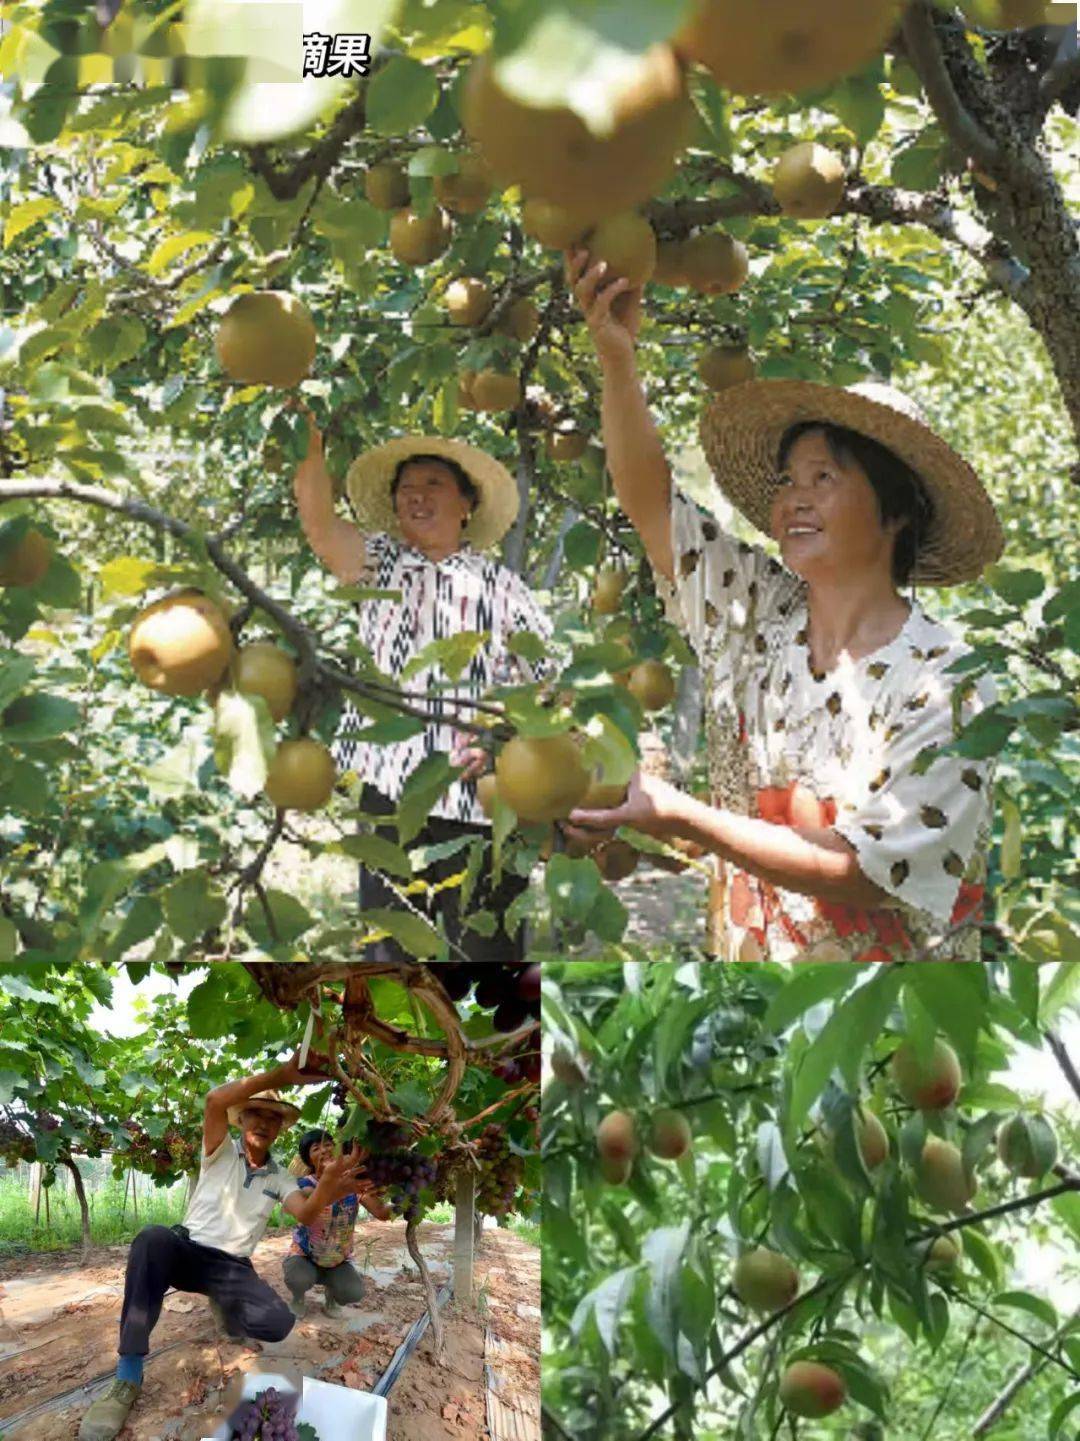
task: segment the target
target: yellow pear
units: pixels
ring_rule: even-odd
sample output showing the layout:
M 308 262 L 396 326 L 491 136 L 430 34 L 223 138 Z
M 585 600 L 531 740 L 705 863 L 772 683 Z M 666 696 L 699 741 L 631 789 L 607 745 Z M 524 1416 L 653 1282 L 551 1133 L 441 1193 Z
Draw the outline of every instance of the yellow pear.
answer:
M 524 345 L 531 340 L 539 327 L 540 319 L 539 311 L 534 301 L 529 296 L 522 296 L 512 302 L 495 326 L 497 333 L 510 336 Z
M 44 577 L 50 567 L 52 556 L 52 542 L 46 535 L 34 528 L 28 528 L 0 565 L 0 587 L 22 588 L 38 584 Z
M 475 277 L 463 277 L 452 281 L 444 293 L 444 301 L 452 325 L 473 327 L 481 324 L 490 312 L 493 300 L 489 286 L 482 280 Z
M 167 595 L 142 610 L 133 622 L 128 643 L 130 661 L 138 678 L 150 688 L 169 695 L 190 697 L 199 694 L 221 678 L 233 655 L 233 642 L 228 623 L 220 608 L 208 597 L 193 588 L 185 588 Z
M 609 266 L 606 279 L 625 278 L 634 288 L 641 288 L 652 276 L 656 266 L 657 248 L 656 237 L 651 225 L 644 217 L 634 212 L 629 211 L 614 215 L 600 222 L 590 233 L 586 241 L 592 262 L 603 261 Z
M 589 775 L 582 764 L 578 746 L 571 736 L 565 734 L 547 738 L 515 737 L 504 746 L 495 764 L 498 794 L 524 822 L 541 822 L 565 819 L 580 802 L 589 787 Z
M 393 255 L 402 264 L 417 268 L 430 263 L 446 252 L 451 243 L 453 234 L 452 223 L 444 210 L 437 205 L 428 216 L 420 216 L 410 208 L 401 209 L 393 213 L 390 224 L 390 244 Z
M 499 84 L 490 52 L 474 62 L 467 80 L 463 108 L 464 125 L 498 178 L 508 184 L 520 184 L 526 195 L 551 201 L 592 221 L 638 205 L 662 189 L 674 169 L 676 157 L 688 139 L 693 116 L 681 66 L 668 46 L 658 45 L 641 55 L 628 55 L 608 81 L 611 125 L 607 133 L 594 133 L 576 113 L 564 106 L 533 106 L 511 95 Z
M 575 214 L 564 207 L 540 198 L 534 198 L 524 201 L 522 216 L 522 226 L 526 234 L 535 239 L 546 248 L 567 249 L 582 241 L 589 228 L 588 219 Z
M 827 218 L 835 211 L 843 199 L 846 181 L 846 172 L 842 159 L 834 152 L 815 142 L 803 142 L 786 150 L 775 167 L 772 178 L 774 193 L 785 215 L 805 220 Z
M 745 348 L 737 346 L 713 346 L 703 353 L 698 364 L 698 374 L 709 389 L 717 392 L 754 379 L 756 372 L 754 361 Z
M 296 386 L 309 372 L 316 350 L 316 331 L 310 314 L 304 305 L 292 295 L 277 291 L 260 291 L 243 294 L 233 301 L 219 325 L 215 339 L 216 352 L 222 367 L 232 380 L 245 384 L 262 384 L 286 389 Z
M 682 271 L 687 285 L 703 294 L 726 294 L 738 291 L 749 276 L 749 257 L 745 245 L 722 231 L 706 231 L 694 235 L 683 243 L 681 253 Z
M 516 409 L 521 404 L 522 394 L 520 382 L 517 376 L 486 368 L 477 374 L 471 388 L 477 410 L 488 412 L 497 412 Z
M 292 708 L 297 691 L 297 671 L 294 659 L 274 643 L 266 641 L 247 644 L 238 651 L 232 667 L 232 682 L 235 690 L 245 694 L 257 694 L 263 697 L 275 722 L 282 721 Z
M 483 209 L 492 192 L 492 178 L 489 168 L 480 156 L 469 154 L 459 156 L 459 168 L 455 174 L 436 177 L 434 186 L 436 198 L 443 207 L 455 215 L 471 215 Z
M 384 211 L 393 211 L 406 207 L 409 202 L 409 187 L 407 175 L 402 166 L 388 161 L 377 163 L 367 170 L 364 181 L 366 199 L 375 207 Z
M 545 446 L 548 455 L 554 460 L 561 462 L 569 462 L 579 460 L 585 453 L 588 443 L 586 435 L 578 430 L 551 431 L 546 435 Z
M 336 768 L 330 751 L 317 741 L 306 737 L 280 743 L 268 769 L 264 792 L 277 808 L 311 811 L 321 808 L 331 797 L 336 780 Z
M 822 88 L 862 67 L 882 51 L 899 22 L 901 0 L 821 0 L 814 6 L 803 0 L 770 0 L 766 12 L 750 11 L 744 0 L 700 0 L 672 42 L 680 54 L 707 67 L 721 85 L 740 94 L 797 94 Z

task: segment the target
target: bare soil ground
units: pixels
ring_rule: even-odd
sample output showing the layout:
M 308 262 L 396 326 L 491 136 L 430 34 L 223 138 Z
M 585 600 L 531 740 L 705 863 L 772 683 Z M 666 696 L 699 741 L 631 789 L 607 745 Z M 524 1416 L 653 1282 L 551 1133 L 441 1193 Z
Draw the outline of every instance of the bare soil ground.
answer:
M 325 1315 L 320 1287 L 308 1294 L 308 1312 L 285 1341 L 264 1355 L 256 1345 L 218 1339 L 204 1297 L 171 1291 L 153 1335 L 142 1394 L 120 1441 L 192 1441 L 211 1436 L 235 1402 L 244 1374 L 255 1369 L 285 1375 L 298 1384 L 302 1374 L 369 1391 L 424 1308 L 419 1279 L 404 1248 L 404 1226 L 372 1222 L 358 1226 L 354 1262 L 367 1278 L 365 1298 L 332 1320 Z M 0 1268 L 0 1430 L 6 1441 L 70 1441 L 93 1394 L 89 1384 L 113 1370 L 127 1248 L 95 1249 L 87 1264 L 45 1257 L 5 1262 Z M 524 1434 L 539 1434 L 540 1252 L 508 1231 L 487 1228 L 477 1258 L 478 1308 L 468 1312 L 451 1301 L 443 1312 L 447 1336 L 443 1358 L 433 1359 L 430 1327 L 389 1395 L 389 1441 L 482 1441 L 486 1438 L 485 1331 L 492 1337 L 495 1369 L 523 1414 Z M 448 1278 L 453 1250 L 453 1226 L 422 1225 L 420 1241 L 437 1287 Z M 265 1238 L 252 1257 L 258 1272 L 286 1296 L 280 1268 L 290 1244 L 285 1233 Z

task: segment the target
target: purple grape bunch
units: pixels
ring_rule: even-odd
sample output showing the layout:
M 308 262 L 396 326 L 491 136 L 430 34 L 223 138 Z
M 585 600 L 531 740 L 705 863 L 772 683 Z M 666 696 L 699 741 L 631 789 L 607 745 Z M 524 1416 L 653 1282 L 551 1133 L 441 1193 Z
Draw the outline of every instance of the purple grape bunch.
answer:
M 230 1441 L 301 1441 L 296 1419 L 298 1395 L 283 1395 L 271 1386 L 238 1406 L 229 1419 Z
M 477 1007 L 494 1010 L 493 1024 L 499 1032 L 513 1032 L 528 1021 L 539 1019 L 541 968 L 538 963 L 468 963 L 446 962 L 432 967 L 453 1001 L 464 1001 L 472 990 Z
M 417 1219 L 420 1210 L 419 1193 L 435 1186 L 438 1170 L 437 1159 L 407 1148 L 409 1136 L 406 1128 L 393 1121 L 370 1121 L 364 1147 L 369 1151 L 364 1163 L 366 1174 L 394 1213 L 408 1220 Z

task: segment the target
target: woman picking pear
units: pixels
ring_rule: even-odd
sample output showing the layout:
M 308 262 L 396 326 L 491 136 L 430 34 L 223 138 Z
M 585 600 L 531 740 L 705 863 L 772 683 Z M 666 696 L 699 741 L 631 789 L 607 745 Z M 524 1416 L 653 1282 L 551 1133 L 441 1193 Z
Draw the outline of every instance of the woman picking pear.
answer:
M 356 522 L 338 516 L 315 417 L 302 403 L 294 402 L 308 416 L 310 448 L 293 481 L 302 526 L 313 551 L 343 585 L 362 584 L 388 596 L 358 602 L 356 635 L 382 674 L 397 679 L 430 644 L 468 631 L 483 637 L 454 691 L 478 699 L 494 685 L 538 680 L 540 671 L 512 651 L 509 638 L 519 631 L 548 639 L 551 624 L 519 576 L 484 553 L 503 539 L 519 508 L 517 485 L 505 467 L 477 447 L 441 437 L 402 437 L 381 445 L 354 460 L 345 481 Z M 475 780 L 488 765 L 487 753 L 463 740 L 441 668 L 430 664 L 409 675 L 408 689 L 424 691 L 431 720 L 420 733 L 396 743 L 375 744 L 356 738 L 362 718 L 346 703 L 334 751 L 339 771 L 353 770 L 365 781 L 360 810 L 366 815 L 391 816 L 411 772 L 427 758 L 444 753 L 464 769 L 439 799 L 414 844 L 434 846 L 488 834 L 490 823 L 477 800 Z M 481 882 L 474 904 L 495 914 L 500 924 L 491 938 L 464 926 L 458 908 L 458 885 L 439 885 L 461 872 L 467 858 L 459 848 L 431 866 L 424 874 L 433 889 L 428 915 L 441 923 L 453 948 L 470 960 L 503 962 L 524 958 L 523 927 L 509 938 L 501 920 L 528 881 L 508 874 L 494 889 Z M 403 907 L 398 895 L 377 872 L 360 867 L 360 908 Z M 389 939 L 370 948 L 369 959 L 403 959 L 404 952 Z M 381 832 L 396 841 L 395 830 Z
M 912 402 L 888 387 L 872 383 L 845 389 L 799 381 L 748 381 L 716 395 L 702 417 L 701 440 L 719 490 L 755 527 L 778 543 L 779 559 L 734 538 L 674 486 L 636 362 L 642 294 L 579 249 L 568 258 L 569 274 L 602 367 L 604 443 L 618 501 L 641 537 L 671 618 L 688 637 L 704 670 L 712 805 L 694 799 L 655 777 L 638 773 L 618 809 L 573 812 L 574 824 L 606 830 L 624 824 L 662 838 L 693 842 L 718 856 L 722 959 L 977 959 L 991 814 L 991 765 L 948 752 L 956 730 L 994 699 L 992 684 L 955 668 L 968 649 L 914 598 L 914 584 L 951 585 L 974 579 L 1002 551 L 1003 536 L 990 500 L 971 467 L 926 425 Z

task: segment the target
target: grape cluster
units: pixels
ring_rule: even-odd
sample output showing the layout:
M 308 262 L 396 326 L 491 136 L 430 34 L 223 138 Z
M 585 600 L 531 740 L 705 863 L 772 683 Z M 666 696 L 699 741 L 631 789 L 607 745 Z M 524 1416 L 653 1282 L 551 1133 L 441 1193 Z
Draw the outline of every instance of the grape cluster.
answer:
M 134 1166 L 138 1171 L 160 1177 L 179 1170 L 192 1170 L 197 1163 L 199 1151 L 198 1143 L 175 1128 L 170 1128 L 161 1139 L 154 1138 L 137 1122 L 130 1120 L 122 1123 L 131 1140 L 126 1150 L 114 1152 L 114 1170 L 119 1174 L 128 1166 Z
M 477 1155 L 480 1165 L 477 1187 L 476 1208 L 483 1213 L 501 1217 L 510 1212 L 524 1176 L 524 1163 L 521 1157 L 512 1153 L 506 1131 L 497 1124 L 488 1124 L 482 1133 L 477 1145 Z
M 364 1164 L 366 1174 L 393 1212 L 410 1221 L 418 1218 L 420 1211 L 420 1195 L 423 1190 L 435 1188 L 438 1172 L 438 1164 L 435 1158 L 405 1148 L 408 1138 L 406 1129 L 396 1123 L 372 1121 L 369 1126 L 365 1145 L 369 1152 Z
M 534 1036 L 524 1038 L 512 1051 L 501 1056 L 493 1065 L 493 1073 L 509 1087 L 526 1080 L 534 1084 L 539 1084 L 541 1073 L 541 1056 L 538 1039 Z
M 229 1418 L 230 1441 L 299 1441 L 296 1417 L 298 1398 L 295 1394 L 286 1396 L 271 1387 L 259 1393 L 254 1399 L 242 1402 Z
M 36 1147 L 32 1138 L 28 1135 L 14 1122 L 0 1117 L 0 1158 L 8 1168 L 20 1163 L 33 1161 L 36 1155 Z
M 493 1024 L 499 1032 L 512 1032 L 530 1020 L 539 1019 L 541 968 L 538 963 L 466 963 L 448 962 L 433 967 L 451 999 L 462 1002 L 473 991 L 475 1004 L 482 1009 L 494 1009 Z

